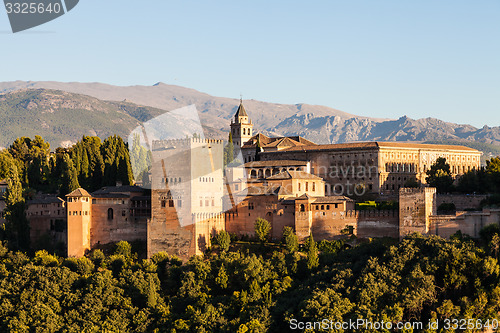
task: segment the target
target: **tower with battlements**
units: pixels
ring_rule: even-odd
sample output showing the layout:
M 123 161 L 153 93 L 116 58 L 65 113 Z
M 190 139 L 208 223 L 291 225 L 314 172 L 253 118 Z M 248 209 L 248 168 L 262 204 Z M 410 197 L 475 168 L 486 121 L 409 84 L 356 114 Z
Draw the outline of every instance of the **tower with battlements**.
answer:
M 149 257 L 158 252 L 165 252 L 186 259 L 195 254 L 202 254 L 206 247 L 210 246 L 210 237 L 220 230 L 224 230 L 224 215 L 222 211 L 223 183 L 223 141 L 194 138 L 187 139 L 154 141 L 152 147 L 153 158 L 152 169 L 151 219 L 148 223 L 147 249 Z
M 420 188 L 401 188 L 399 192 L 399 230 L 400 238 L 412 233 L 417 232 L 424 234 L 428 234 L 430 227 L 430 215 L 437 215 L 436 198 L 436 188 L 426 187 L 422 187 Z

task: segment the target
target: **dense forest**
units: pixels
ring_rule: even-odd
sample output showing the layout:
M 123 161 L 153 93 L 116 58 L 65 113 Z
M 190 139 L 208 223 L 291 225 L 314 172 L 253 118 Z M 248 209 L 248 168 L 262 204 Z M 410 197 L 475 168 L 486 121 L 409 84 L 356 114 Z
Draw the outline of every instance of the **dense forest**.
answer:
M 475 242 L 458 234 L 451 240 L 414 234 L 397 243 L 393 240 L 370 240 L 354 244 L 353 240 L 315 243 L 312 238 L 299 247 L 292 231 L 286 231 L 282 243 L 269 244 L 264 241 L 241 242 L 226 234 L 219 234 L 214 240 L 216 245 L 203 256 L 195 256 L 185 263 L 164 253 L 155 254 L 150 260 L 138 260 L 129 243 L 119 242 L 113 252 L 106 255 L 100 250 L 94 250 L 82 258 L 60 258 L 41 250 L 32 257 L 0 247 L 0 332 L 290 332 L 292 322 L 319 322 L 325 319 L 340 323 L 360 319 L 393 323 L 438 320 L 442 328 L 446 319 L 473 319 L 485 323 L 499 320 L 500 303 L 499 228 L 495 225 L 483 229 L 481 240 Z M 379 331 L 374 329 L 352 330 L 333 329 L 334 332 Z M 321 326 L 313 327 L 305 332 L 321 332 Z
M 7 149 L 0 152 L 0 178 L 8 178 L 9 188 L 5 195 L 7 224 L 0 236 L 9 242 L 0 242 L 0 332 L 288 332 L 302 322 L 305 332 L 331 331 L 336 332 L 379 332 L 383 329 L 355 329 L 321 325 L 325 321 L 335 324 L 363 319 L 372 322 L 400 323 L 437 322 L 441 330 L 446 332 L 446 320 L 465 319 L 464 323 L 479 323 L 495 327 L 500 319 L 500 227 L 492 224 L 481 231 L 481 239 L 473 240 L 457 232 L 450 241 L 434 236 L 411 235 L 399 242 L 393 239 L 358 239 L 346 236 L 345 240 L 315 242 L 311 236 L 301 245 L 291 228 L 284 228 L 282 242 L 268 243 L 270 224 L 261 218 L 255 221 L 255 239 L 242 239 L 222 231 L 212 239 L 213 246 L 202 256 L 194 256 L 187 263 L 165 253 L 157 253 L 150 259 L 143 259 L 143 249 L 124 242 L 116 243 L 113 249 L 94 249 L 83 258 L 63 258 L 44 251 L 30 252 L 27 222 L 24 214 L 25 202 L 37 191 L 63 195 L 80 186 L 92 191 L 106 185 L 134 183 L 128 146 L 118 135 L 102 140 L 96 137 L 85 137 L 70 148 L 57 148 L 54 153 L 40 136 L 34 138 L 19 138 Z M 484 169 L 468 172 L 454 184 L 446 159 L 439 159 L 428 172 L 428 182 L 438 187 L 440 192 L 476 189 L 480 192 L 498 193 L 500 189 L 500 159 L 492 158 Z M 131 151 L 133 161 L 148 160 L 146 153 L 133 147 Z M 407 328 L 398 331 L 415 332 L 423 330 Z M 148 167 L 146 163 L 133 168 L 141 170 Z M 495 204 L 494 196 L 486 204 Z
M 57 148 L 52 153 L 49 143 L 45 142 L 42 137 L 36 135 L 34 139 L 23 137 L 16 139 L 8 149 L 0 151 L 0 179 L 12 178 L 12 168 L 14 166 L 28 198 L 31 192 L 41 191 L 47 193 L 58 193 L 62 196 L 81 186 L 88 190 L 93 191 L 103 186 L 110 185 L 115 185 L 118 180 L 127 185 L 133 183 L 133 176 L 128 147 L 121 137 L 115 135 L 107 138 L 103 141 L 98 137 L 86 136 L 69 148 Z
M 128 146 L 119 136 L 113 136 L 102 141 L 97 137 L 84 137 L 70 148 L 57 148 L 55 152 L 51 152 L 50 145 L 39 136 L 34 138 L 22 137 L 15 140 L 9 148 L 0 151 L 0 179 L 7 179 L 8 190 L 2 195 L 6 205 L 3 211 L 6 223 L 0 226 L 0 240 L 8 241 L 10 248 L 27 251 L 31 250 L 29 232 L 29 224 L 25 214 L 26 206 L 26 201 L 32 199 L 38 192 L 56 194 L 62 197 L 81 186 L 91 192 L 105 186 L 115 185 L 118 181 L 125 185 L 133 184 L 134 181 Z M 139 147 L 132 150 L 133 155 L 144 156 Z

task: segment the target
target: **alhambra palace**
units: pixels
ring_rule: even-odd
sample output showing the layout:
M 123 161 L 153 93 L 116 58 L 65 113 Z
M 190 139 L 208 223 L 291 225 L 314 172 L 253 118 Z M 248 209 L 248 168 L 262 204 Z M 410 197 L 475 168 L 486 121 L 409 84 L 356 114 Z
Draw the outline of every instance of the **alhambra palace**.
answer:
M 94 246 L 125 240 L 147 242 L 147 257 L 161 251 L 186 259 L 195 254 L 202 254 L 210 244 L 211 236 L 221 230 L 242 236 L 254 236 L 254 221 L 260 217 L 271 222 L 271 238 L 280 240 L 284 226 L 292 227 L 301 241 L 312 234 L 316 240 L 330 240 L 353 235 L 361 238 L 376 237 L 402 238 L 411 231 L 448 237 L 458 231 L 476 238 L 483 225 L 500 222 L 500 211 L 491 209 L 477 210 L 483 197 L 472 195 L 437 195 L 435 189 L 425 185 L 426 172 L 438 157 L 445 157 L 455 177 L 480 167 L 481 152 L 461 146 L 392 142 L 363 142 L 336 144 L 316 144 L 299 136 L 285 137 L 269 137 L 260 133 L 254 133 L 253 124 L 241 102 L 230 124 L 235 160 L 226 166 L 223 161 L 224 141 L 194 138 L 174 140 L 154 141 L 152 145 L 151 190 L 135 186 L 112 186 L 90 193 L 80 187 L 65 197 L 47 196 L 28 202 L 27 216 L 30 222 L 32 241 L 48 234 L 53 241 L 66 243 L 68 256 L 82 256 Z M 399 202 L 399 210 L 356 210 L 354 198 L 365 195 Z M 458 211 L 451 215 L 437 215 L 437 207 L 443 203 L 454 203 Z M 411 181 L 417 181 L 421 187 L 404 187 Z M 5 191 L 6 183 L 1 183 L 0 191 Z

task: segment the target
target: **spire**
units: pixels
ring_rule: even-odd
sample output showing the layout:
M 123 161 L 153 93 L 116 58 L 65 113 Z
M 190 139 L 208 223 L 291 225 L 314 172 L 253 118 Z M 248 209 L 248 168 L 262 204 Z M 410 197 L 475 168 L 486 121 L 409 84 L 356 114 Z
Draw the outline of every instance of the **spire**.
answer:
M 247 114 L 245 109 L 242 103 L 242 96 L 240 99 L 240 104 L 237 111 L 235 115 L 235 119 L 238 119 L 238 117 L 248 117 L 248 114 Z

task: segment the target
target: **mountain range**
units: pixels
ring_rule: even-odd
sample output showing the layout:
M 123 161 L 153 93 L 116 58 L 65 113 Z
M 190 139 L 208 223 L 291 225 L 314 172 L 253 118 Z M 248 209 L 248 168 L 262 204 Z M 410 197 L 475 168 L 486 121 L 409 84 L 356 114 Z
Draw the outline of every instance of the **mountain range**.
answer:
M 212 96 L 189 88 L 159 83 L 149 86 L 116 86 L 100 83 L 79 83 L 16 81 L 0 83 L 0 125 L 3 130 L 0 134 L 0 145 L 7 146 L 18 136 L 40 134 L 55 146 L 73 143 L 84 135 L 97 135 L 103 137 L 115 134 L 126 136 L 139 124 L 166 112 L 192 104 L 196 106 L 207 137 L 227 139 L 229 123 L 239 104 L 239 99 Z M 357 141 L 409 141 L 463 144 L 481 149 L 488 155 L 500 154 L 500 127 L 487 127 L 477 128 L 471 125 L 446 122 L 435 118 L 415 119 L 403 116 L 398 119 L 373 118 L 355 115 L 325 106 L 302 104 L 280 104 L 251 100 L 243 100 L 244 105 L 254 124 L 254 129 L 268 135 L 299 135 L 318 143 L 337 143 Z

